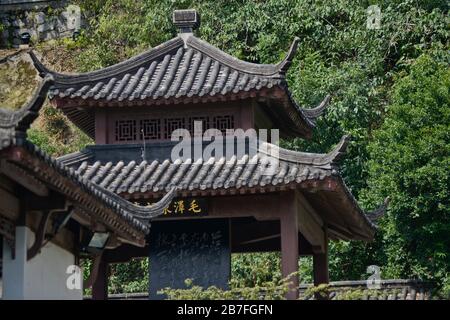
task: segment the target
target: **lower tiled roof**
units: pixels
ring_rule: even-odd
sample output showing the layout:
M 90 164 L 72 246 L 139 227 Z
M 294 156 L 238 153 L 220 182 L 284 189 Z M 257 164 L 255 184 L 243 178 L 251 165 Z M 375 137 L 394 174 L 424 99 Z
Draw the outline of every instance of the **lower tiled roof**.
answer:
M 146 152 L 141 145 L 102 145 L 90 146 L 83 151 L 61 157 L 58 161 L 73 168 L 77 175 L 109 191 L 130 199 L 159 198 L 169 190 L 176 189 L 179 196 L 207 196 L 262 193 L 283 191 L 290 189 L 300 189 L 306 193 L 309 201 L 335 225 L 346 225 L 346 230 L 342 229 L 336 233 L 336 238 L 369 240 L 373 238 L 376 227 L 374 220 L 381 216 L 386 209 L 386 204 L 368 215 L 360 207 L 341 177 L 338 170 L 338 162 L 349 140 L 344 136 L 334 150 L 326 154 L 317 154 L 291 151 L 268 144 L 262 144 L 256 153 L 247 152 L 243 155 L 217 158 L 210 157 L 205 160 L 179 159 L 172 161 L 170 155 L 173 145 L 166 143 L 151 143 L 146 145 Z M 270 175 L 264 169 L 268 163 L 274 160 L 277 153 L 278 164 Z
M 241 156 L 234 155 L 227 159 L 225 157 L 193 160 L 191 159 L 171 161 L 169 158 L 157 159 L 150 161 L 134 160 L 126 161 L 103 161 L 96 159 L 95 148 L 90 151 L 84 151 L 60 158 L 61 162 L 72 166 L 80 176 L 114 193 L 139 193 L 167 191 L 176 188 L 180 191 L 227 190 L 227 189 L 254 188 L 286 185 L 292 183 L 300 183 L 307 180 L 322 180 L 327 177 L 337 174 L 335 164 L 348 141 L 344 138 L 333 152 L 326 154 L 312 154 L 292 151 L 278 148 L 279 157 L 278 166 L 268 175 L 265 169 L 275 158 L 269 154 L 260 152 L 253 155 L 245 154 Z
M 391 279 L 387 280 L 380 280 L 378 288 L 368 288 L 366 280 L 348 281 L 342 281 L 330 282 L 326 287 L 325 291 L 328 291 L 329 298 L 333 300 L 428 300 L 434 298 L 432 294 L 433 289 L 433 285 L 430 283 L 418 280 L 400 279 Z M 307 294 L 308 290 L 313 285 L 309 284 L 300 285 L 299 291 L 300 293 L 300 299 L 310 300 L 315 298 L 311 294 Z

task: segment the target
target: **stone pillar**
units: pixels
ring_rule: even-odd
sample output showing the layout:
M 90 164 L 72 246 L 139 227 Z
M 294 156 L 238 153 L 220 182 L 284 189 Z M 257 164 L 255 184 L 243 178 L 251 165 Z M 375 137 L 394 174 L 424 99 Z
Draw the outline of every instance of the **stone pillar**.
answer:
M 281 261 L 282 277 L 286 277 L 294 272 L 298 272 L 299 247 L 298 230 L 297 202 L 295 192 L 290 191 L 280 195 L 280 221 L 281 243 Z M 293 300 L 298 298 L 298 291 L 299 279 L 297 274 L 290 279 L 292 282 L 290 289 L 286 296 L 286 299 Z
M 27 226 L 17 226 L 15 230 L 15 257 L 12 256 L 12 250 L 9 244 L 3 240 L 3 299 L 15 299 L 13 300 L 34 299 L 82 300 L 82 287 L 77 287 L 69 288 L 68 284 L 68 279 L 71 274 L 67 272 L 68 268 L 75 265 L 75 256 L 70 252 L 62 248 L 51 242 L 47 243 L 36 256 L 27 261 L 27 252 L 34 240 L 34 234 Z
M 3 299 L 8 300 L 21 300 L 26 299 L 26 274 L 27 252 L 28 234 L 29 236 L 30 230 L 24 226 L 17 226 L 15 232 L 15 258 L 13 259 L 12 249 L 6 241 L 3 241 L 3 268 L 2 272 L 3 284 Z

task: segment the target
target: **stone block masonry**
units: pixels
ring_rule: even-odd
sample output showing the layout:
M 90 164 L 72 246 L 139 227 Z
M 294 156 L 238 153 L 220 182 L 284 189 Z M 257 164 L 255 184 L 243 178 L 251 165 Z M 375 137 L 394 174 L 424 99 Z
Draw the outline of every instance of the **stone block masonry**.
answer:
M 67 0 L 57 1 L 21 0 L 2 0 L 0 4 L 0 47 L 13 47 L 17 46 L 21 43 L 20 36 L 22 33 L 27 32 L 31 35 L 31 41 L 36 42 L 67 37 L 71 37 L 75 31 L 82 27 L 82 21 L 80 8 Z

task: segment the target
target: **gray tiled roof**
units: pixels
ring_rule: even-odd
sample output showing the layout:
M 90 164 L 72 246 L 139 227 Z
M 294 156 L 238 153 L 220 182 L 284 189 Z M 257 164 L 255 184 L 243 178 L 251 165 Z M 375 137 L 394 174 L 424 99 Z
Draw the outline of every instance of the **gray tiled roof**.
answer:
M 284 129 L 309 138 L 317 118 L 324 112 L 329 100 L 328 96 L 319 107 L 310 109 L 300 108 L 293 99 L 286 80 L 286 73 L 293 59 L 299 40 L 294 40 L 284 60 L 277 64 L 256 64 L 240 60 L 201 40 L 190 34 L 187 38 L 177 37 L 130 59 L 103 69 L 81 74 L 62 74 L 51 71 L 44 66 L 31 50 L 30 54 L 36 67 L 41 75 L 50 74 L 54 76 L 55 82 L 49 92 L 49 97 L 61 99 L 65 101 L 62 107 L 71 120 L 92 137 L 94 130 L 94 117 L 88 110 L 90 106 L 122 106 L 156 104 L 169 104 L 183 102 L 213 101 L 231 99 L 242 99 L 255 96 L 265 90 L 279 89 L 282 94 L 264 93 L 267 99 L 277 101 L 271 108 L 276 112 L 286 115 L 289 122 L 282 125 Z M 83 110 L 74 107 L 71 103 L 80 106 Z
M 151 207 L 136 205 L 122 198 L 118 195 L 92 182 L 81 175 L 71 168 L 66 166 L 44 152 L 26 139 L 15 144 L 24 148 L 33 154 L 36 158 L 40 159 L 58 171 L 62 175 L 73 181 L 88 193 L 95 196 L 102 205 L 104 205 L 120 216 L 125 222 L 145 233 L 150 232 L 150 220 L 162 214 L 163 210 L 171 201 L 175 194 L 175 189 L 168 189 L 164 197 L 158 202 Z
M 352 219 L 355 235 L 350 236 L 364 240 L 371 239 L 376 228 L 374 221 L 386 211 L 385 204 L 373 212 L 377 215 L 367 215 L 360 207 L 338 172 L 338 162 L 345 150 L 348 142 L 348 137 L 344 136 L 334 150 L 326 154 L 317 154 L 293 151 L 269 145 L 278 151 L 279 164 L 271 175 L 265 175 L 263 168 L 273 157 L 273 152 L 258 152 L 251 156 L 249 152 L 240 156 L 224 157 L 193 161 L 191 159 L 171 161 L 170 153 L 171 145 L 167 143 L 155 143 L 147 145 L 147 150 L 153 151 L 145 155 L 146 160 L 142 160 L 142 145 L 108 145 L 90 146 L 83 151 L 61 157 L 58 160 L 74 169 L 82 177 L 110 191 L 132 199 L 157 198 L 172 188 L 176 188 L 180 196 L 216 195 L 265 193 L 299 188 L 308 192 L 315 189 L 312 195 L 320 193 L 331 205 L 326 210 L 332 209 L 339 219 Z M 330 193 L 327 188 L 329 182 L 338 186 L 336 190 Z M 318 198 L 312 199 L 316 205 L 322 200 Z
M 45 100 L 47 90 L 54 80 L 51 75 L 47 75 L 44 80 L 40 85 L 32 99 L 27 105 L 16 111 L 0 108 L 0 150 L 15 146 L 21 147 L 56 170 L 62 175 L 73 181 L 88 193 L 96 197 L 101 204 L 109 208 L 118 215 L 125 221 L 142 232 L 149 233 L 149 220 L 154 217 L 162 214 L 163 209 L 171 200 L 175 192 L 174 190 L 169 190 L 168 194 L 159 202 L 150 208 L 133 204 L 117 195 L 102 187 L 93 183 L 79 175 L 72 169 L 48 155 L 26 139 L 26 131 L 37 117 L 40 109 Z
M 277 85 L 285 84 L 285 74 L 295 51 L 298 40 L 294 41 L 287 57 L 277 65 L 251 63 L 239 60 L 191 35 L 186 41 L 179 37 L 174 38 L 150 50 L 121 63 L 99 70 L 83 74 L 59 74 L 48 70 L 34 58 L 38 69 L 45 74 L 52 73 L 55 78 L 55 84 L 49 93 L 50 97 L 91 98 L 95 100 L 104 99 L 108 101 L 117 99 L 119 101 L 151 98 L 152 99 L 188 96 L 223 95 L 232 92 L 248 91 L 252 89 L 270 88 Z
M 418 280 L 400 279 L 390 279 L 388 280 L 380 280 L 377 288 L 368 289 L 368 280 L 342 281 L 330 282 L 327 287 L 330 299 L 335 300 L 430 300 L 434 298 L 433 293 L 434 286 L 433 283 Z M 312 287 L 312 284 L 303 284 L 299 286 L 300 299 L 314 299 L 313 295 L 306 295 L 307 289 Z
M 173 162 L 169 158 L 144 161 L 135 160 L 125 161 L 101 161 L 96 159 L 95 151 L 89 150 L 62 157 L 58 160 L 73 167 L 79 175 L 115 193 L 156 192 L 166 191 L 175 187 L 180 191 L 190 191 L 238 189 L 242 187 L 265 187 L 286 185 L 292 183 L 300 183 L 306 180 L 321 180 L 332 175 L 337 175 L 336 164 L 346 147 L 348 140 L 345 136 L 335 149 L 327 154 L 318 154 L 299 152 L 278 148 L 279 156 L 279 165 L 271 175 L 264 175 L 264 169 L 271 158 L 269 153 L 255 153 L 253 157 L 246 154 L 240 157 L 234 156 L 227 159 L 223 157 L 216 159 L 212 157 L 206 160 L 200 159 L 196 161 L 189 159 L 183 161 L 179 159 Z

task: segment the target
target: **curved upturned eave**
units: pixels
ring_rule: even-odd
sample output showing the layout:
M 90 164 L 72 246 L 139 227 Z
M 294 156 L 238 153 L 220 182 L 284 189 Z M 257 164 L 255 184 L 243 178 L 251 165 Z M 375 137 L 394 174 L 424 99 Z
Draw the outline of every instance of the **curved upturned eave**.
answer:
M 186 40 L 187 45 L 220 62 L 229 67 L 244 73 L 268 77 L 284 78 L 286 72 L 291 64 L 296 52 L 299 42 L 299 38 L 296 37 L 292 43 L 288 52 L 283 60 L 276 64 L 259 64 L 245 61 L 234 57 L 228 54 L 216 47 L 194 36 L 189 36 Z
M 389 201 L 389 198 L 386 198 L 383 204 L 382 204 L 376 209 L 372 211 L 365 211 L 359 206 L 358 202 L 350 190 L 345 183 L 343 179 L 340 175 L 336 175 L 335 177 L 340 183 L 342 190 L 346 195 L 345 199 L 349 202 L 362 220 L 363 228 L 366 232 L 366 238 L 360 240 L 373 241 L 375 233 L 378 229 L 378 225 L 374 222 L 383 215 L 384 215 L 387 209 Z M 372 213 L 376 212 L 377 216 L 375 219 Z
M 302 112 L 305 116 L 310 121 L 315 124 L 315 121 L 322 115 L 323 115 L 329 105 L 329 103 L 331 99 L 331 95 L 328 94 L 321 102 L 319 105 L 313 108 L 300 108 Z
M 277 157 L 281 160 L 285 161 L 299 164 L 312 165 L 329 169 L 333 168 L 333 166 L 337 164 L 346 151 L 350 138 L 348 135 L 344 135 L 334 149 L 328 153 L 321 154 L 296 151 L 291 150 L 282 148 L 278 146 L 265 142 L 264 141 L 258 151 L 269 156 Z
M 33 95 L 31 100 L 26 104 L 19 109 L 15 111 L 8 109 L 0 108 L 0 127 L 13 126 L 26 126 L 25 121 L 29 125 L 38 117 L 38 113 L 46 98 L 48 89 L 53 83 L 53 78 L 51 75 L 47 75 L 41 82 L 38 86 Z
M 71 73 L 65 74 L 56 72 L 49 69 L 45 66 L 35 54 L 33 50 L 29 52 L 30 55 L 36 68 L 42 76 L 48 74 L 52 74 L 54 77 L 56 85 L 69 85 L 87 83 L 101 81 L 101 80 L 119 75 L 131 70 L 138 68 L 142 65 L 152 61 L 162 55 L 182 46 L 183 46 L 184 42 L 181 38 L 176 37 L 131 58 L 110 66 L 98 70 L 82 73 Z

